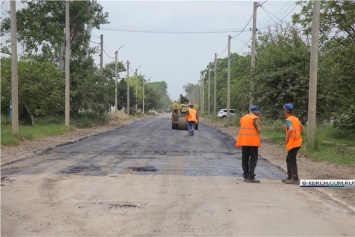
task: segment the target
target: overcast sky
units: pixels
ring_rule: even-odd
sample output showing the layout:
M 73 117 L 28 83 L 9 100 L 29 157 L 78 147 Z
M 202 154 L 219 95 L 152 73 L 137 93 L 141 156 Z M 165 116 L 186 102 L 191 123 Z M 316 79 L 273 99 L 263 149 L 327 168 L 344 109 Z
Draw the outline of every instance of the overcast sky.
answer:
M 98 0 L 99 4 L 103 6 L 103 11 L 109 13 L 109 24 L 102 26 L 100 30 L 93 30 L 91 40 L 98 43 L 100 34 L 103 34 L 104 42 L 104 64 L 114 61 L 114 53 L 120 46 L 125 45 L 118 52 L 118 61 L 131 61 L 130 75 L 132 75 L 136 68 L 142 65 L 138 70 L 147 79 L 151 77 L 151 81 L 166 81 L 169 95 L 172 100 L 178 99 L 180 94 L 186 94 L 182 86 L 188 83 L 196 84 L 200 78 L 200 72 L 206 68 L 209 62 L 213 62 L 215 53 L 221 58 L 227 57 L 228 35 L 238 36 L 231 41 L 231 52 L 242 54 L 250 52 L 252 20 L 253 8 L 253 1 L 138 1 L 114 1 Z M 257 9 L 257 28 L 262 31 L 269 26 L 273 26 L 282 21 L 290 22 L 292 14 L 299 11 L 299 7 L 295 8 L 295 1 L 264 1 L 257 2 L 263 5 Z M 99 65 L 99 54 L 94 58 Z M 120 77 L 127 76 L 125 71 Z
M 200 78 L 200 72 L 206 68 L 209 62 L 213 62 L 216 52 L 221 59 L 227 57 L 228 35 L 237 36 L 231 40 L 231 53 L 245 54 L 250 52 L 253 5 L 253 1 L 123 1 L 117 1 L 98 0 L 99 4 L 103 6 L 103 11 L 109 13 L 109 19 L 110 24 L 102 25 L 100 30 L 95 29 L 92 31 L 91 46 L 97 46 L 100 41 L 100 35 L 103 34 L 104 42 L 104 52 L 103 57 L 104 64 L 114 61 L 115 51 L 124 45 L 118 52 L 118 60 L 123 62 L 130 61 L 130 77 L 138 66 L 142 66 L 138 69 L 138 73 L 144 75 L 146 79 L 151 78 L 150 81 L 167 81 L 169 97 L 173 100 L 178 99 L 180 94 L 186 94 L 182 86 L 191 83 L 196 84 Z M 292 14 L 299 11 L 300 7 L 295 7 L 295 1 L 289 0 L 278 1 L 272 0 L 264 0 L 257 2 L 263 6 L 257 8 L 257 28 L 259 32 L 265 31 L 268 26 L 274 26 L 283 22 L 290 22 Z M 9 15 L 5 11 L 9 4 L 9 0 L 1 0 L 3 18 Z M 99 52 L 94 56 L 96 64 L 100 65 Z M 24 4 L 17 1 L 17 10 Z M 119 76 L 126 77 L 126 71 Z

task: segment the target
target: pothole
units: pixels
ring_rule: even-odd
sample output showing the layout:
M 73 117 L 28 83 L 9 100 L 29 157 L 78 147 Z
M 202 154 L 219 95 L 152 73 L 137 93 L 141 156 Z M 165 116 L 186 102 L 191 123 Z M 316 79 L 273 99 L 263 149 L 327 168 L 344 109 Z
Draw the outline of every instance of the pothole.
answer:
M 143 167 L 131 167 L 127 168 L 137 172 L 154 172 L 158 170 L 158 169 L 153 166 L 145 166 Z

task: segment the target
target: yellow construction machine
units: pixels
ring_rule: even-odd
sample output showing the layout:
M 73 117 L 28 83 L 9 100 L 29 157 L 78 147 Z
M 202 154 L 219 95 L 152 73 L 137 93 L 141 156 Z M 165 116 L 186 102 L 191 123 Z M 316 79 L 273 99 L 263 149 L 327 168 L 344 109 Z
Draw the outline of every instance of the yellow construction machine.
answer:
M 189 108 L 189 104 L 181 104 L 180 102 L 176 101 L 175 101 L 171 104 L 172 120 L 172 129 L 187 130 L 187 124 L 186 120 L 187 112 L 190 107 Z M 198 113 L 199 107 L 199 106 L 197 102 L 195 102 L 193 103 L 194 107 L 193 108 L 197 110 Z M 198 130 L 198 123 L 196 123 L 195 128 L 195 130 Z

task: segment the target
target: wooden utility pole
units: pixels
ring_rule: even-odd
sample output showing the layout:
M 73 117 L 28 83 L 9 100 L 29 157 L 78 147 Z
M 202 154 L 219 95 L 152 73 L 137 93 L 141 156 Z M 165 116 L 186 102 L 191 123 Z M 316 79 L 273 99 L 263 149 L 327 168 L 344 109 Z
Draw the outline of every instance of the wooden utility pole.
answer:
M 119 110 L 118 109 L 117 102 L 118 99 L 117 98 L 117 92 L 118 94 L 117 89 L 118 80 L 117 75 L 117 65 L 118 55 L 118 51 L 119 50 L 115 51 L 115 111 Z
M 214 66 L 214 116 L 217 116 L 216 108 L 217 106 L 216 98 L 217 94 L 217 85 L 216 87 L 217 81 L 217 53 L 215 53 Z
M 314 0 L 313 5 L 313 9 L 312 32 L 312 43 L 311 47 L 310 66 L 309 92 L 308 113 L 307 137 L 307 142 L 310 149 L 315 149 L 315 145 L 316 141 L 315 137 L 316 133 L 316 110 L 317 88 L 317 79 L 318 57 L 319 31 L 320 4 L 320 0 Z
M 208 65 L 208 115 L 210 115 L 210 62 Z
M 100 73 L 102 77 L 103 75 L 103 34 L 101 34 L 100 37 Z
M 66 0 L 66 6 L 65 11 L 66 9 L 65 20 L 65 36 L 66 40 L 65 49 L 65 126 L 69 127 L 70 125 L 70 35 L 69 14 L 69 7 L 70 1 Z
M 18 93 L 18 66 L 17 43 L 17 30 L 16 7 L 16 1 L 10 1 L 10 11 L 11 17 L 10 15 L 11 27 L 11 60 L 12 64 L 11 65 L 12 85 L 10 110 L 11 110 L 12 129 L 12 133 L 17 134 L 19 131 L 19 126 Z
M 230 52 L 231 36 L 232 35 L 228 35 L 228 64 L 227 81 L 227 118 L 230 118 L 230 63 L 231 65 Z
M 130 97 L 129 82 L 129 65 L 130 63 L 128 59 L 127 62 L 127 82 L 126 80 L 127 86 L 127 114 L 130 115 Z
M 257 11 L 258 3 L 256 2 L 254 2 L 253 11 L 253 21 L 252 38 L 251 57 L 251 76 L 250 81 L 249 100 L 249 111 L 253 103 L 253 99 L 254 81 L 255 64 L 256 44 L 256 31 L 257 31 L 256 27 L 256 23 Z

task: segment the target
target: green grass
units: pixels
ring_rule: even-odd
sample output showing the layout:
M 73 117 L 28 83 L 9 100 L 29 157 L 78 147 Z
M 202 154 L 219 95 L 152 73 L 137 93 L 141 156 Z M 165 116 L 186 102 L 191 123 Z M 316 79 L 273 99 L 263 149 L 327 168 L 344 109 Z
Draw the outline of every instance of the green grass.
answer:
M 67 128 L 64 124 L 64 117 L 51 117 L 41 118 L 37 120 L 35 126 L 25 125 L 20 124 L 19 129 L 19 134 L 12 134 L 11 120 L 6 116 L 2 116 L 1 125 L 1 145 L 10 146 L 14 146 L 19 145 L 21 141 L 28 140 L 37 140 L 45 137 L 65 134 L 71 128 L 91 128 L 96 126 L 105 125 L 109 123 L 110 119 L 109 115 L 100 116 L 93 113 L 81 113 L 75 118 L 71 118 L 70 124 L 70 128 Z
M 69 130 L 63 125 L 59 125 L 51 124 L 49 125 L 27 126 L 19 126 L 19 133 L 17 134 L 13 134 L 12 131 L 12 127 L 9 125 L 1 125 L 1 144 L 7 146 L 14 146 L 19 145 L 21 141 L 26 140 L 35 140 L 50 136 L 60 135 L 65 133 Z
M 307 148 L 307 130 L 306 126 L 303 136 L 303 145 L 300 152 L 305 155 L 316 161 L 326 161 L 331 163 L 347 165 L 355 165 L 355 138 L 354 133 L 350 131 L 346 131 L 329 125 L 322 125 L 317 128 L 316 135 L 316 149 L 311 149 Z M 272 122 L 263 122 L 262 137 L 270 140 L 281 147 L 281 148 L 285 149 L 284 141 L 285 137 L 284 125 L 282 121 L 274 121 Z

